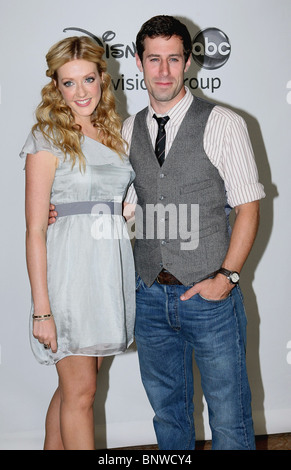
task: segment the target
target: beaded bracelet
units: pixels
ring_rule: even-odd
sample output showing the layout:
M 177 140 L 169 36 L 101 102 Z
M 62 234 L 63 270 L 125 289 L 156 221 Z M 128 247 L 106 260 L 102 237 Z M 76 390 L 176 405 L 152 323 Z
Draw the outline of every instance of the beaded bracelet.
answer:
M 50 314 L 42 315 L 37 316 L 33 314 L 32 316 L 34 320 L 39 321 L 44 321 L 48 320 L 53 317 L 53 315 L 51 312 Z

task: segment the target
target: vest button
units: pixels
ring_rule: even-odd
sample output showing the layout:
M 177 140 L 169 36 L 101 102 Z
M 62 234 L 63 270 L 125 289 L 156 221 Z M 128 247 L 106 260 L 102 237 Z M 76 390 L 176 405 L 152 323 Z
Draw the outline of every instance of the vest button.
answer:
M 162 200 L 164 199 L 164 196 L 162 195 L 160 195 L 159 199 Z
M 159 176 L 161 179 L 165 177 L 165 176 L 162 172 Z
M 166 241 L 164 240 L 162 240 L 161 243 L 163 246 L 166 245 Z

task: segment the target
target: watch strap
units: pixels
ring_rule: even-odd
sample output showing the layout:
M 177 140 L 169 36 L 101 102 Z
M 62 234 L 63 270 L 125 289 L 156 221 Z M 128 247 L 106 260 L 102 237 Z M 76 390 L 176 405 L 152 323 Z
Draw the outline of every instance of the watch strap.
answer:
M 239 273 L 235 271 L 231 271 L 221 267 L 218 271 L 218 273 L 220 273 L 226 276 L 231 283 L 237 285 L 239 281 Z
M 218 273 L 224 274 L 227 278 L 228 277 L 232 274 L 232 271 L 226 269 L 221 267 L 218 271 Z

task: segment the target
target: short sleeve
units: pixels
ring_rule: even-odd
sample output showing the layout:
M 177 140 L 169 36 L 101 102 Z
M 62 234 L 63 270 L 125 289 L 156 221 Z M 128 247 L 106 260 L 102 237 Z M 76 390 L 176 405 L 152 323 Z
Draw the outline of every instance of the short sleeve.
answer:
M 35 133 L 30 132 L 24 145 L 19 155 L 22 158 L 26 158 L 28 154 L 34 154 L 40 151 L 47 151 L 51 153 L 62 161 L 64 156 L 61 150 L 55 146 L 48 140 L 44 136 L 41 131 L 37 130 L 33 132 Z
M 248 132 L 246 123 L 243 118 L 231 110 L 227 108 L 219 106 L 215 106 L 212 111 L 208 120 L 204 135 L 204 145 L 205 151 L 213 165 L 218 169 L 220 175 L 224 181 L 227 196 L 227 200 L 230 206 L 233 207 L 264 198 L 265 194 L 263 186 L 259 181 L 258 173 L 253 150 Z

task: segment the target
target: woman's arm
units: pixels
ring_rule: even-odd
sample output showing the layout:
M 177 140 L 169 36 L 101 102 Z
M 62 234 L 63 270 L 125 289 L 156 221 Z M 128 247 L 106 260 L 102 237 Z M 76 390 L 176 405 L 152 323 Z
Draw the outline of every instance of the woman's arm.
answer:
M 48 223 L 48 214 L 51 190 L 55 174 L 57 159 L 54 155 L 46 151 L 41 151 L 36 154 L 31 154 L 27 155 L 26 166 L 26 186 L 25 203 L 26 225 L 26 254 L 28 273 L 30 281 L 34 306 L 34 311 L 35 315 L 45 315 L 50 313 L 50 308 L 47 285 L 47 264 L 46 241 L 46 235 Z M 41 343 L 50 344 L 53 352 L 56 352 L 57 348 L 55 323 L 52 317 L 48 320 L 44 321 L 34 321 L 34 325 L 33 334 Z

